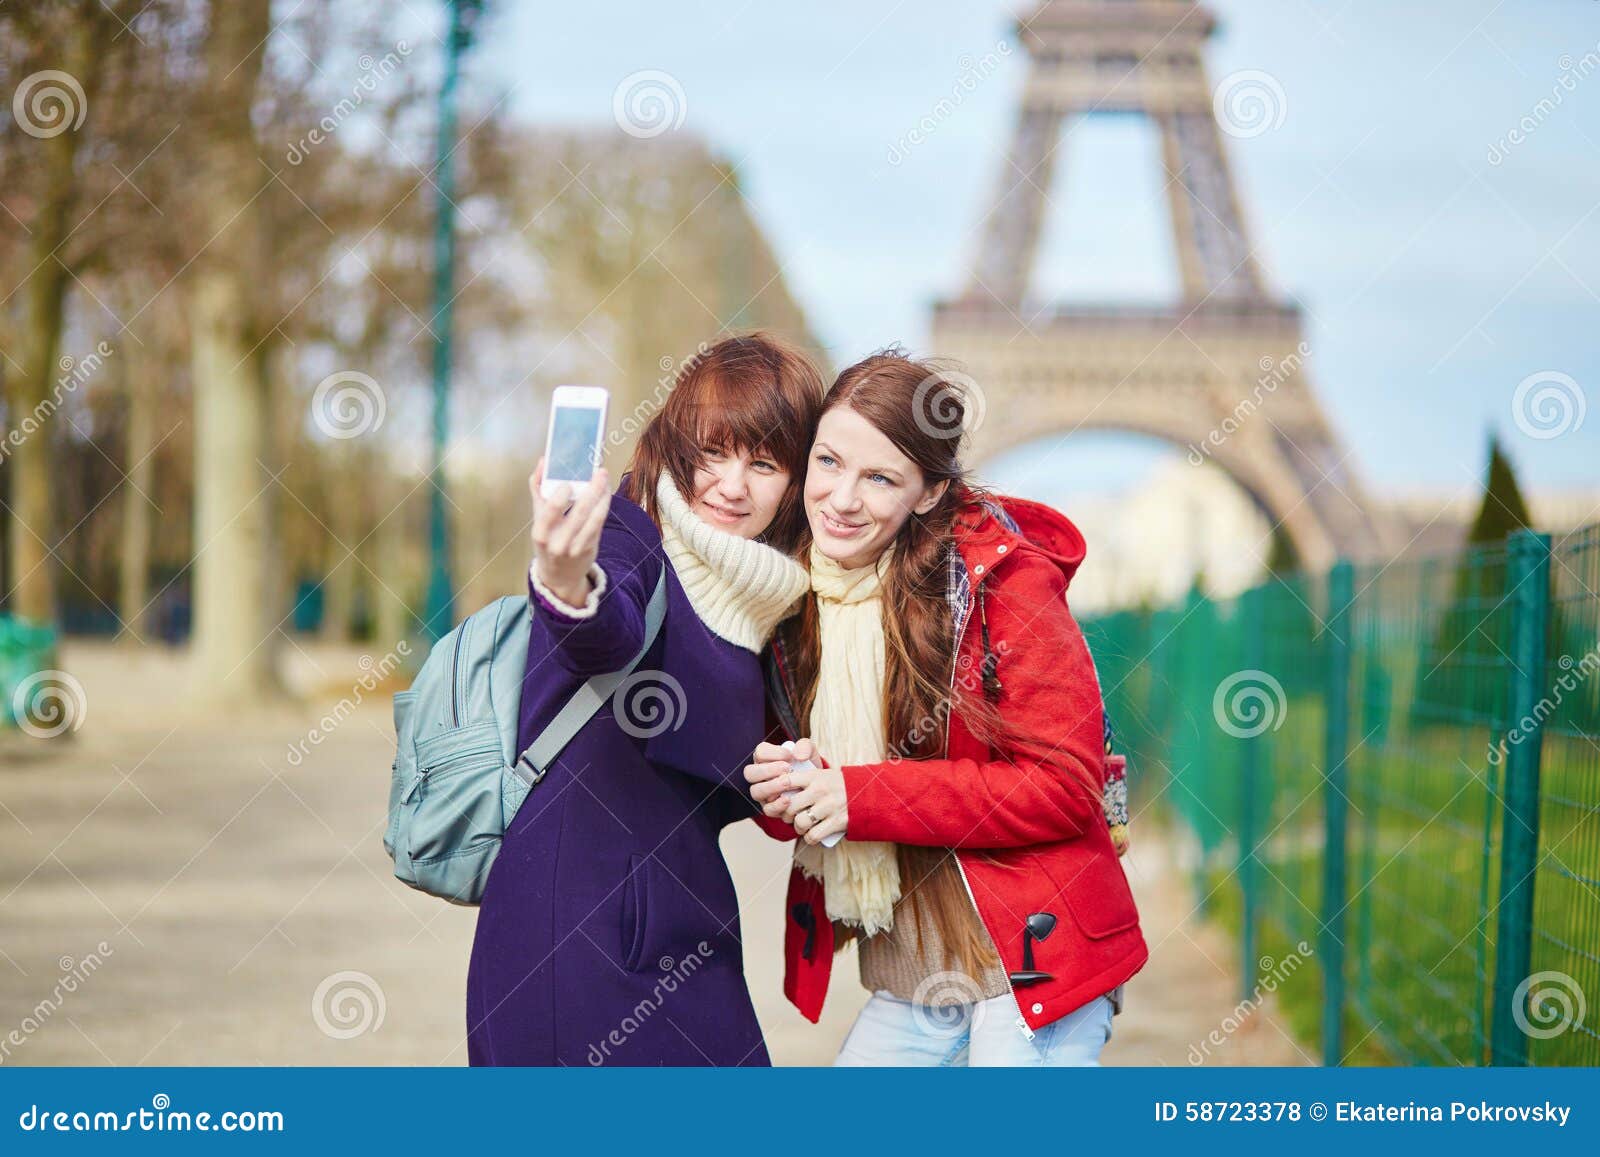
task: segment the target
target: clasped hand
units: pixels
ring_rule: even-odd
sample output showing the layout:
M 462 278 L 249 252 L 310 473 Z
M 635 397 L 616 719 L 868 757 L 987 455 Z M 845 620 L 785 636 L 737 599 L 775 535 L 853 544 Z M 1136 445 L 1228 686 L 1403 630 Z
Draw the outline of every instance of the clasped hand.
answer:
M 840 769 L 820 766 L 822 760 L 810 738 L 802 738 L 796 742 L 793 753 L 776 744 L 762 743 L 755 749 L 752 762 L 745 767 L 745 778 L 751 785 L 751 794 L 766 815 L 790 823 L 808 843 L 817 844 L 830 835 L 846 832 L 848 817 L 844 778 Z M 790 761 L 799 762 L 809 760 L 820 765 L 813 770 L 794 770 Z

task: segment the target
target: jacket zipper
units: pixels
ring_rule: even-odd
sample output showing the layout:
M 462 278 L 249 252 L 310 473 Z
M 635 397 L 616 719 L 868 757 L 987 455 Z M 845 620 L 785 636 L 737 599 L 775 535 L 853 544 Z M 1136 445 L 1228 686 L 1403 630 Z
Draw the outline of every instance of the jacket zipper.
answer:
M 453 726 L 460 727 L 460 670 L 461 658 L 470 628 L 470 619 L 464 620 L 458 633 L 452 660 L 451 699 Z
M 1019 1013 L 1015 1024 L 1027 1040 L 1033 1040 L 1036 1034 L 1029 1026 L 1002 957 L 999 963 L 1007 989 Z M 959 849 L 951 849 L 959 874 L 973 907 L 974 913 L 982 924 L 982 916 L 965 870 Z M 952 665 L 949 688 L 950 699 L 954 703 L 954 685 L 959 664 L 960 650 L 971 615 L 970 611 L 963 616 L 961 627 L 961 637 L 956 640 L 953 650 L 957 660 Z M 949 757 L 949 718 L 947 715 L 946 728 L 945 755 Z M 972 598 L 981 598 L 981 582 L 973 587 Z M 997 958 L 1001 952 L 997 942 L 995 947 Z

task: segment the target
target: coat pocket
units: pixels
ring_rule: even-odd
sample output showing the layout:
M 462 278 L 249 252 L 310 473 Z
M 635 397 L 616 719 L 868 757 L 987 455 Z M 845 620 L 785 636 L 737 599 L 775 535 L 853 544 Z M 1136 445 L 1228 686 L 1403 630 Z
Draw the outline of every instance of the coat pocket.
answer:
M 628 971 L 637 971 L 644 948 L 648 900 L 648 856 L 630 854 L 628 861 L 628 874 L 624 883 L 620 935 L 620 942 L 623 952 L 622 966 Z
M 1091 939 L 1102 939 L 1138 925 L 1139 915 L 1126 875 L 1107 838 L 1104 849 L 1086 846 L 1076 850 L 1079 854 L 1054 860 L 1048 867 L 1084 935 Z
M 400 821 L 402 800 L 416 773 L 412 736 L 406 729 L 415 704 L 416 690 L 406 690 L 395 694 L 393 701 L 393 718 L 396 735 L 396 753 L 391 766 L 391 778 L 387 804 L 387 821 L 383 843 L 387 853 L 393 857 L 396 832 Z
M 501 793 L 504 764 L 497 727 L 493 721 L 484 721 L 430 736 L 416 744 L 418 776 L 405 791 L 415 809 L 409 825 L 409 851 L 412 862 L 422 864 L 485 851 L 487 846 L 498 843 L 503 834 Z

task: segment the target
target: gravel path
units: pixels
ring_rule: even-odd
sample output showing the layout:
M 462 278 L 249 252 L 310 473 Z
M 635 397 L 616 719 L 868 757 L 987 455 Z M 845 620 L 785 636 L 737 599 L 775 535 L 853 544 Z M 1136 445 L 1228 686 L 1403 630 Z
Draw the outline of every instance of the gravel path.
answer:
M 387 697 L 372 697 L 311 744 L 319 715 L 354 693 L 361 674 L 356 651 L 309 648 L 293 654 L 293 678 L 307 705 L 204 720 L 183 713 L 182 666 L 171 651 L 123 651 L 101 644 L 68 644 L 62 660 L 84 687 L 85 723 L 69 740 L 43 743 L 7 733 L 0 742 L 0 1064 L 465 1064 L 463 991 L 475 913 L 412 892 L 393 879 L 380 842 L 392 738 Z M 1109 1065 L 1189 1064 L 1192 1049 L 1235 1011 L 1236 965 L 1227 938 L 1189 915 L 1187 891 L 1153 829 L 1144 829 L 1129 864 L 1153 960 L 1128 987 L 1127 1004 L 1104 1058 Z M 805 1022 L 781 997 L 781 919 L 788 850 L 743 824 L 723 838 L 743 903 L 747 972 L 777 1064 L 827 1064 L 866 995 L 855 981 L 854 959 L 841 956 L 828 1010 L 818 1027 Z M 1263 1006 L 1211 1053 L 1211 1064 L 1311 1064 Z

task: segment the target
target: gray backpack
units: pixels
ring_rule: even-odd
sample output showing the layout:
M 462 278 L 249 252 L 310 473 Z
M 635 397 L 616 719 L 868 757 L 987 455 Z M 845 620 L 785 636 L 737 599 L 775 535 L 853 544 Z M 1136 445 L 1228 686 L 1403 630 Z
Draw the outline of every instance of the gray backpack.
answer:
M 658 636 L 666 608 L 666 571 L 664 566 L 646 609 L 644 637 L 640 649 L 623 669 L 584 682 L 525 751 L 517 752 L 519 716 L 530 631 L 529 597 L 502 597 L 472 615 L 434 645 L 411 688 L 393 697 L 398 749 L 392 767 L 384 848 L 394 861 L 396 877 L 412 887 L 458 904 L 477 905 L 505 832 L 526 797 L 561 752 L 635 668 Z

